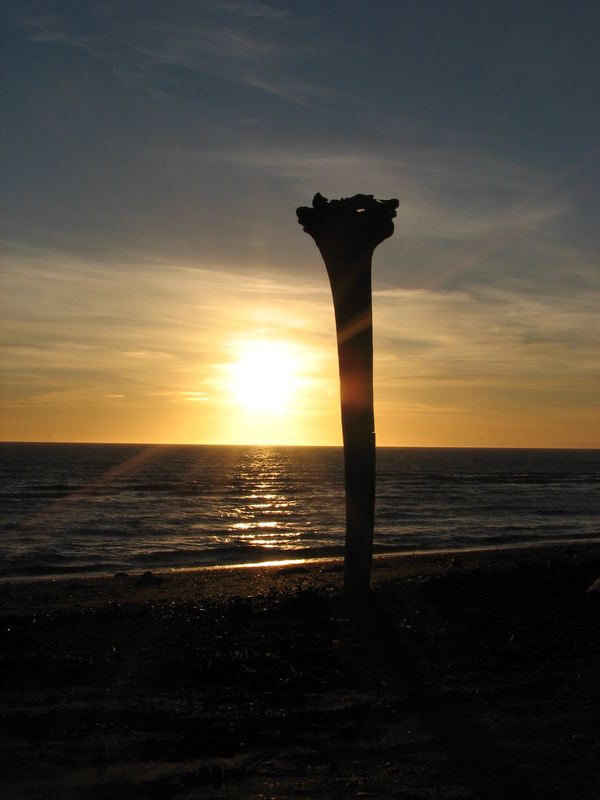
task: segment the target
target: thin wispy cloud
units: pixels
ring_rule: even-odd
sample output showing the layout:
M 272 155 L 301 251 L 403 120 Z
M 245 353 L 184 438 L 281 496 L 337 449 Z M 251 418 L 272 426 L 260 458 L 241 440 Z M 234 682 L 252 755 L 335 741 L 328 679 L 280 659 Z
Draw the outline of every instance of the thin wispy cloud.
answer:
M 147 157 L 169 163 L 224 164 L 270 176 L 288 184 L 298 197 L 308 196 L 317 187 L 331 187 L 333 196 L 355 192 L 357 186 L 369 187 L 380 196 L 397 193 L 400 198 L 400 211 L 396 225 L 403 237 L 456 240 L 485 238 L 495 231 L 513 228 L 528 230 L 537 228 L 567 212 L 570 206 L 564 197 L 540 197 L 533 189 L 546 179 L 540 173 L 505 160 L 452 150 L 445 152 L 435 149 L 405 150 L 373 154 L 340 149 L 319 152 L 317 147 L 302 151 L 302 146 L 287 150 L 246 148 L 242 150 L 156 149 L 146 153 Z
M 133 12 L 109 5 L 97 7 L 91 15 L 83 13 L 79 19 L 56 14 L 22 17 L 21 21 L 32 41 L 79 48 L 108 65 L 117 79 L 128 85 L 144 86 L 157 95 L 178 94 L 176 70 L 195 72 L 257 90 L 295 104 L 304 105 L 323 95 L 323 88 L 298 79 L 292 75 L 291 65 L 297 60 L 309 59 L 312 48 L 308 43 L 299 44 L 311 23 L 294 18 L 290 12 L 260 3 L 210 2 L 191 6 L 191 17 L 174 6 L 165 13 L 165 6 L 140 6 Z

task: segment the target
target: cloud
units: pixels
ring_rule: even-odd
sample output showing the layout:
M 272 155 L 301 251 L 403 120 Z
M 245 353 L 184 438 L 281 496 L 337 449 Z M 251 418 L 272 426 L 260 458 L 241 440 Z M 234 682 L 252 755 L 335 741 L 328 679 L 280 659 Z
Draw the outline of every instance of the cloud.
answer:
M 291 67 L 294 62 L 307 60 L 311 47 L 300 43 L 299 32 L 305 32 L 310 23 L 295 17 L 288 11 L 257 2 L 215 1 L 172 8 L 166 13 L 164 4 L 145 4 L 134 13 L 131 9 L 103 4 L 89 17 L 84 13 L 67 15 L 51 14 L 23 16 L 21 22 L 34 42 L 68 46 L 85 50 L 90 56 L 107 64 L 119 81 L 127 85 L 145 86 L 157 97 L 178 94 L 176 70 L 198 73 L 253 89 L 294 104 L 305 105 L 324 94 L 322 88 L 293 77 Z
M 289 10 L 278 8 L 259 2 L 252 2 L 252 0 L 214 0 L 213 5 L 227 12 L 234 12 L 249 18 L 261 18 L 271 20 L 281 20 L 289 17 Z
M 177 175 L 219 174 L 223 182 L 237 181 L 238 225 L 245 224 L 245 193 L 248 188 L 248 208 L 270 245 L 264 248 L 271 262 L 289 265 L 289 269 L 297 269 L 313 250 L 307 238 L 291 231 L 290 218 L 296 206 L 309 203 L 317 190 L 334 197 L 351 195 L 362 190 L 379 196 L 400 198 L 395 235 L 376 252 L 374 279 L 385 284 L 416 287 L 465 288 L 466 283 L 521 282 L 523 291 L 563 291 L 591 276 L 592 255 L 581 242 L 574 242 L 565 235 L 566 224 L 577 211 L 577 202 L 544 172 L 501 158 L 453 149 L 398 147 L 397 152 L 360 150 L 346 146 L 335 149 L 323 143 L 313 146 L 259 147 L 204 149 L 173 147 L 145 149 L 144 157 Z M 253 188 L 269 186 L 266 202 L 258 209 Z M 284 261 L 278 253 L 283 246 L 283 231 L 289 231 L 287 250 Z
M 100 385 L 103 394 L 118 394 L 126 387 L 128 397 L 153 392 L 158 384 L 169 391 L 171 397 L 182 397 L 181 392 L 203 392 L 196 382 L 218 377 L 220 366 L 230 360 L 237 342 L 248 336 L 276 339 L 302 340 L 306 349 L 315 353 L 315 364 L 320 365 L 319 348 L 324 338 L 333 341 L 333 314 L 327 288 L 232 273 L 163 264 L 161 269 L 149 269 L 147 264 L 131 265 L 82 264 L 75 259 L 67 259 L 41 266 L 14 262 L 6 271 L 5 297 L 0 332 L 5 385 L 21 386 L 26 396 L 41 398 L 82 385 L 94 390 Z
M 600 350 L 600 334 L 595 323 L 596 313 L 593 302 L 582 306 L 581 297 L 548 297 L 532 298 L 516 292 L 487 288 L 478 292 L 423 290 L 385 290 L 374 293 L 375 349 L 395 357 L 377 361 L 381 388 L 386 393 L 393 393 L 407 387 L 452 386 L 471 391 L 484 388 L 498 393 L 512 389 L 545 391 L 549 396 L 558 389 L 575 394 L 590 392 L 600 379 L 600 363 L 596 355 Z
M 298 195 L 307 194 L 316 187 L 328 187 L 330 196 L 341 196 L 362 191 L 374 192 L 380 197 L 399 196 L 400 204 L 396 225 L 402 236 L 422 239 L 475 240 L 488 238 L 490 234 L 508 229 L 532 231 L 563 215 L 569 207 L 565 199 L 558 196 L 537 196 L 533 189 L 545 180 L 539 173 L 507 160 L 453 150 L 400 148 L 398 153 L 385 152 L 373 153 L 344 148 L 328 149 L 321 144 L 312 147 L 200 150 L 173 148 L 158 148 L 146 151 L 147 157 L 172 163 L 221 164 L 274 177 L 293 186 Z

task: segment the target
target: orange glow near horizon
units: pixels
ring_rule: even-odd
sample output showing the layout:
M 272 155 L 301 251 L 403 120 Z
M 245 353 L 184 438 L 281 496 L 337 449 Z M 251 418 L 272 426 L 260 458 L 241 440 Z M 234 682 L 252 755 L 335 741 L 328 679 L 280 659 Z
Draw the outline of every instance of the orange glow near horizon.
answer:
M 0 438 L 6 441 L 277 445 L 341 445 L 338 366 L 332 304 L 325 280 L 303 286 L 233 277 L 221 272 L 181 270 L 182 276 L 166 272 L 140 278 L 125 270 L 128 283 L 122 286 L 104 266 L 68 273 L 70 282 L 25 282 L 27 304 L 44 312 L 44 345 L 6 347 Z M 573 342 L 568 338 L 577 327 L 592 332 L 596 307 L 529 299 L 505 294 L 475 299 L 466 293 L 425 290 L 388 290 L 374 292 L 374 388 L 377 441 L 379 446 L 554 447 L 599 447 L 595 336 Z M 85 290 L 90 281 L 105 288 L 94 296 L 93 306 L 107 311 L 122 300 L 120 325 L 106 325 L 102 314 L 85 316 L 85 326 L 56 314 L 53 305 L 44 311 L 44 299 L 50 291 Z M 28 276 L 25 265 L 12 275 L 17 284 Z M 565 342 L 553 340 L 564 330 Z

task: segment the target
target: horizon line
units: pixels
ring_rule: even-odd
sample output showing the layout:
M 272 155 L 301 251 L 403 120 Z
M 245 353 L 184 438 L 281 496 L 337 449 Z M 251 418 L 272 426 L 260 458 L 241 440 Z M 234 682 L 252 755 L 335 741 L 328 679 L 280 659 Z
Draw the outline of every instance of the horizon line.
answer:
M 233 447 L 268 448 L 306 448 L 343 449 L 343 444 L 311 444 L 277 443 L 241 443 L 161 442 L 107 441 L 25 440 L 0 440 L 0 445 L 37 445 L 96 446 L 159 447 Z M 421 450 L 480 450 L 576 451 L 600 451 L 600 446 L 550 445 L 546 446 L 478 445 L 377 445 L 376 450 L 392 449 Z

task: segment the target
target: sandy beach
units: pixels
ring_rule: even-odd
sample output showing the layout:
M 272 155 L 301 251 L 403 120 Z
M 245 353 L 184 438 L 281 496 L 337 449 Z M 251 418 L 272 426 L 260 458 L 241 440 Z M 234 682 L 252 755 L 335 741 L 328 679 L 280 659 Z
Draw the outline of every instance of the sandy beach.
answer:
M 358 619 L 351 619 L 341 597 L 341 562 L 286 566 L 9 583 L 0 586 L 2 793 L 3 798 L 324 798 L 597 798 L 600 781 L 600 734 L 598 726 L 598 688 L 600 684 L 600 603 L 585 592 L 600 573 L 600 546 L 587 544 L 524 550 L 394 557 L 375 561 L 373 602 Z

